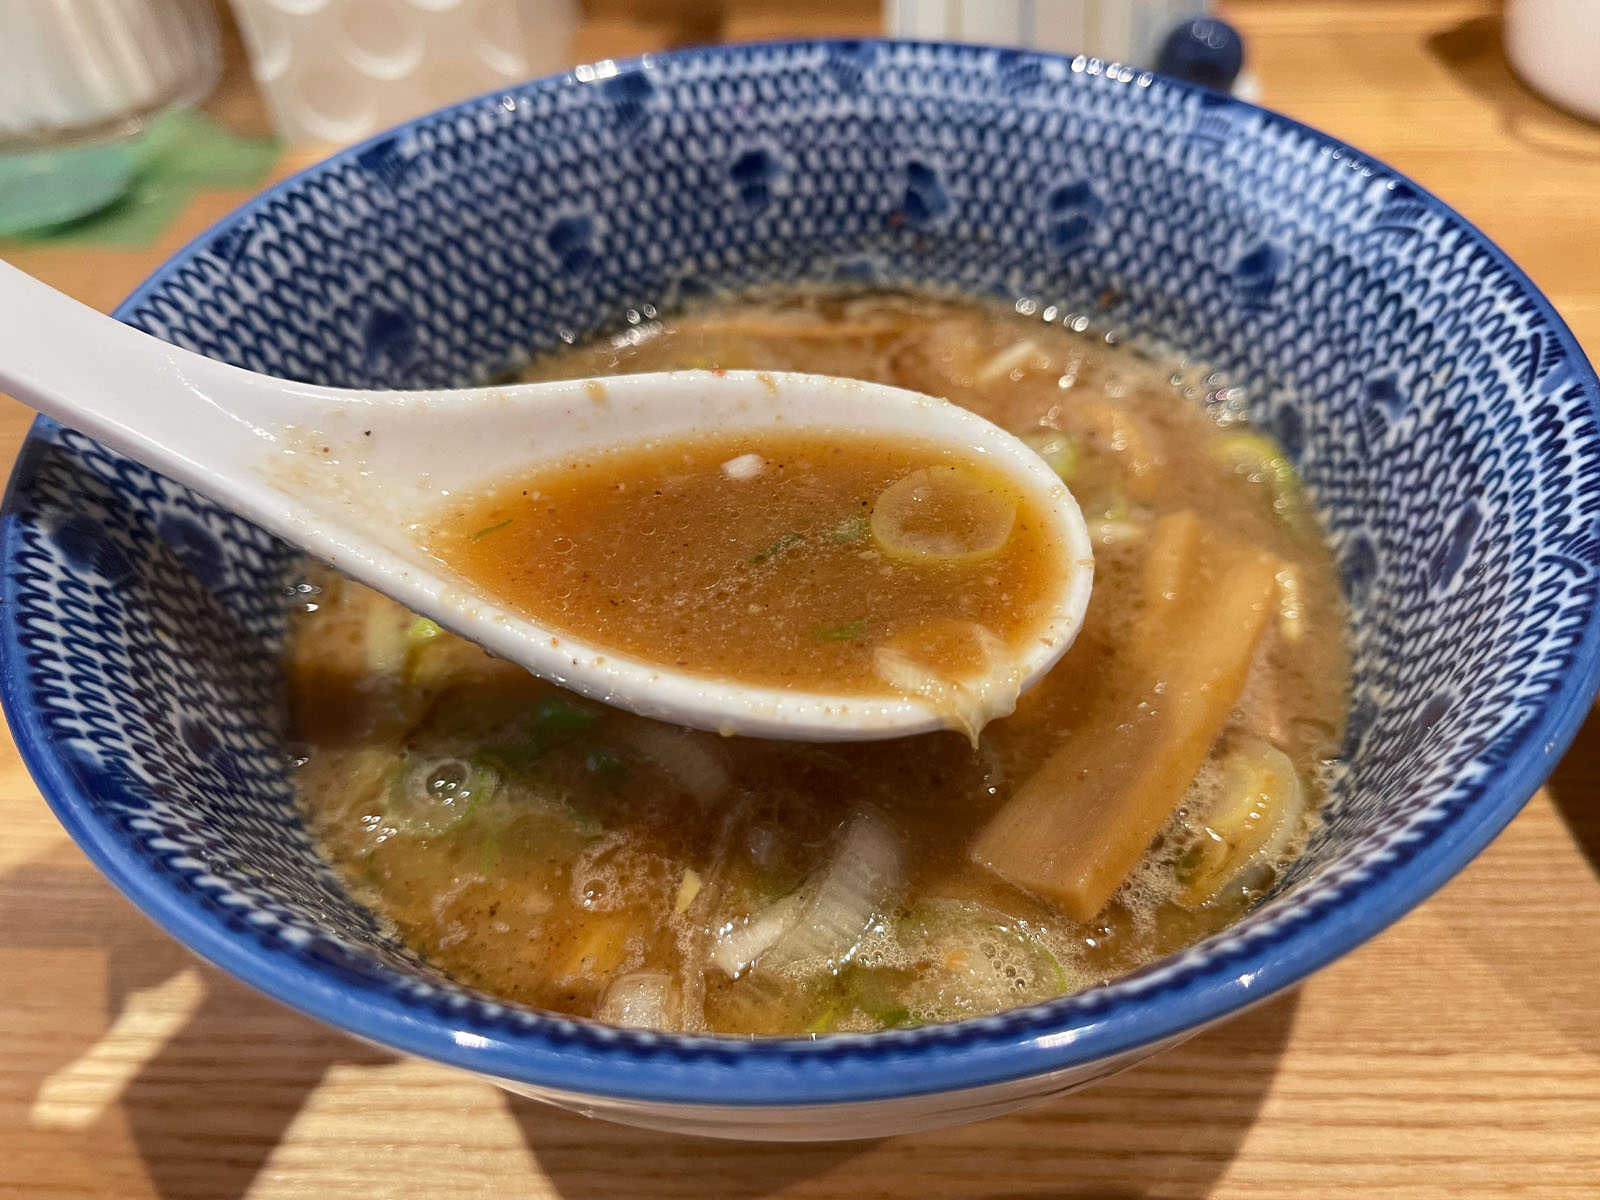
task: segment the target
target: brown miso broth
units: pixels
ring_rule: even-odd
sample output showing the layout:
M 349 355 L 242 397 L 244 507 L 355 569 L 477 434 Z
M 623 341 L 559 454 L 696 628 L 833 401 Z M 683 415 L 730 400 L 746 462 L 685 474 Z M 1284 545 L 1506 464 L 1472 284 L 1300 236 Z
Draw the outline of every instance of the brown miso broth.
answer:
M 1343 729 L 1348 673 L 1343 607 L 1333 561 L 1284 454 L 1243 419 L 1240 399 L 1200 370 L 1003 306 L 912 296 L 792 294 L 699 310 L 539 360 L 526 377 L 557 378 L 689 367 L 814 371 L 880 381 L 957 401 L 1029 441 L 1068 483 L 1084 510 L 1096 552 L 1094 590 L 1081 634 L 1060 663 L 975 744 L 953 731 L 885 742 L 814 745 L 731 738 L 679 729 L 599 706 L 530 676 L 322 567 L 307 568 L 288 658 L 292 722 L 307 751 L 297 790 L 319 843 L 350 886 L 409 945 L 461 982 L 538 1007 L 626 1024 L 745 1034 L 816 1034 L 960 1019 L 1089 987 L 1220 929 L 1239 917 L 1305 845 Z M 765 549 L 763 528 L 737 538 L 740 553 Z
M 980 650 L 1016 659 L 1067 573 L 1090 568 L 1068 561 L 1036 504 L 980 458 L 907 437 L 778 431 L 676 439 L 563 461 L 499 485 L 445 513 L 425 539 L 431 553 L 489 594 L 549 626 L 602 647 L 691 672 L 752 684 L 851 695 L 898 695 L 880 664 L 885 650 L 911 656 L 935 678 L 950 681 L 985 672 Z

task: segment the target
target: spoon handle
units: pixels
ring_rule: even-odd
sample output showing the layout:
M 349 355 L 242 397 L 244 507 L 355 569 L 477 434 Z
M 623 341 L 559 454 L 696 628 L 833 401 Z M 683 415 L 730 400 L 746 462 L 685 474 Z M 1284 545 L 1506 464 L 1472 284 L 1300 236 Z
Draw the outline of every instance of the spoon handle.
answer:
M 1081 624 L 1092 576 L 1092 550 L 1081 514 L 1062 482 L 1027 446 L 974 414 L 933 398 L 855 380 L 760 371 L 690 371 L 441 390 L 381 392 L 326 388 L 263 376 L 183 350 L 83 306 L 13 268 L 0 263 L 0 389 L 228 509 L 362 582 L 555 683 L 644 715 L 707 729 L 786 738 L 853 740 L 932 730 L 946 723 L 945 715 L 914 697 L 845 697 L 708 677 L 593 644 L 479 590 L 428 551 L 426 531 L 445 505 L 496 480 L 609 452 L 619 445 L 735 433 L 757 444 L 775 431 L 912 437 L 983 454 L 1047 511 L 1071 569 L 1018 667 L 1006 664 L 1007 687 L 1035 678 L 1062 654 Z
M 274 381 L 265 389 L 260 376 L 167 343 L 78 302 L 9 265 L 0 262 L 0 391 L 197 490 L 212 493 L 217 475 L 260 453 L 260 439 L 272 436 L 246 418 L 256 399 L 267 404 L 266 412 L 289 418 L 280 401 L 285 392 L 311 397 L 318 389 Z

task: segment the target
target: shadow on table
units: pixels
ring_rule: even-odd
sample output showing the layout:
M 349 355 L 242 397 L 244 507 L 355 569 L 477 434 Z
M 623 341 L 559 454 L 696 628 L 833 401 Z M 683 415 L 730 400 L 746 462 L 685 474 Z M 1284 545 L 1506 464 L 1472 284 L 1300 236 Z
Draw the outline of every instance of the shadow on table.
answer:
M 1545 789 L 1556 815 L 1579 852 L 1579 861 L 1547 844 L 1549 826 L 1530 821 L 1531 813 L 1518 817 L 1487 856 L 1515 855 L 1498 860 L 1503 864 L 1517 863 L 1517 873 L 1486 903 L 1483 890 L 1447 888 L 1429 902 L 1429 912 L 1458 938 L 1464 948 L 1492 971 L 1504 990 L 1518 997 L 1528 1013 L 1565 1038 L 1573 1050 L 1600 1064 L 1600 1010 L 1595 999 L 1596 970 L 1590 960 L 1560 957 L 1564 927 L 1592 925 L 1600 919 L 1593 882 L 1600 877 L 1600 712 L 1591 709 L 1568 751 L 1552 772 Z M 1506 1039 L 1515 1040 L 1525 1032 L 1520 1028 L 1506 1031 Z M 1507 871 L 1508 866 L 1491 867 L 1486 862 L 1482 869 Z
M 1560 156 L 1588 160 L 1600 158 L 1600 138 L 1594 125 L 1551 104 L 1521 82 L 1513 70 L 1504 50 L 1502 18 L 1498 15 L 1474 17 L 1428 36 L 1426 50 L 1472 95 L 1498 111 L 1503 129 L 1510 137 L 1530 147 Z
M 564 1200 L 614 1200 L 618 1196 L 693 1197 L 712 1194 L 746 1200 L 781 1192 L 798 1196 L 961 1197 L 965 1200 L 1132 1200 L 1155 1195 L 1203 1196 L 1226 1170 L 1255 1121 L 1292 1028 L 1297 996 L 1291 992 L 1143 1065 L 1082 1092 L 978 1124 L 872 1141 L 814 1144 L 718 1142 L 635 1130 L 590 1120 L 522 1098 L 510 1098 L 511 1109 L 537 1162 Z
M 1600 710 L 1592 708 L 1582 727 L 1550 778 L 1548 788 L 1555 806 L 1596 876 L 1600 878 Z
M 65 851 L 0 874 L 0 947 L 17 966 L 3 984 L 9 997 L 27 997 L 27 1011 L 47 1016 L 48 1033 L 9 1074 L 13 1087 L 0 1097 L 0 1126 L 11 1131 L 7 1142 L 28 1157 L 131 1173 L 115 1179 L 95 1168 L 84 1194 L 130 1196 L 151 1189 L 164 1200 L 237 1200 L 249 1192 L 274 1150 L 330 1067 L 341 1064 L 382 1065 L 394 1058 L 300 1017 L 200 963 L 124 901 L 72 851 Z M 716 1142 L 627 1129 L 509 1096 L 505 1100 L 528 1149 L 564 1200 L 725 1196 L 743 1200 L 774 1194 L 1013 1200 L 1136 1200 L 1155 1195 L 1202 1196 L 1226 1170 L 1258 1115 L 1293 1023 L 1296 999 L 1291 993 L 1085 1092 L 979 1124 L 873 1141 L 811 1145 Z M 60 951 L 103 951 L 105 962 L 85 953 L 81 978 L 62 976 Z M 70 988 L 105 990 L 103 1002 L 86 1006 Z M 136 1150 L 144 1173 L 111 1148 L 127 1142 Z
M 92 1194 L 143 1194 L 148 1185 L 165 1200 L 234 1200 L 245 1195 L 290 1123 L 330 1066 L 337 1063 L 380 1064 L 393 1057 L 307 1020 L 201 963 L 118 896 L 75 852 L 65 851 L 0 874 L 0 946 L 20 968 L 0 983 L 11 997 L 33 997 L 29 1004 L 49 1009 L 52 990 L 62 988 L 59 950 L 101 950 L 107 955 L 104 969 L 86 967 L 80 986 L 105 990 L 103 1019 L 84 1029 L 51 1029 L 22 1065 L 11 1064 L 11 1076 L 27 1071 L 17 1092 L 18 1110 L 0 1099 L 0 1121 L 29 1157 L 95 1157 L 84 1148 L 121 1141 L 120 1121 L 136 1148 L 149 1181 L 96 1179 Z M 47 910 L 37 903 L 42 895 L 53 901 Z
M 191 1018 L 133 1080 L 120 1098 L 123 1116 L 156 1192 L 165 1200 L 234 1200 L 249 1193 L 258 1173 L 329 1068 L 337 1064 L 378 1065 L 393 1062 L 395 1057 L 300 1016 L 212 969 L 204 968 L 205 999 Z

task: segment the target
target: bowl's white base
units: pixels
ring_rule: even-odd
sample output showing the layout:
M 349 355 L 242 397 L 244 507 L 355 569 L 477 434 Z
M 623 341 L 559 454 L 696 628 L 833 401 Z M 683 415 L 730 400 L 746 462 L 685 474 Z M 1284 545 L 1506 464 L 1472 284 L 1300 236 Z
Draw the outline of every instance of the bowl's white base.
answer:
M 594 1096 L 496 1078 L 491 1081 L 513 1092 L 587 1116 L 663 1132 L 738 1140 L 803 1142 L 870 1139 L 978 1121 L 1089 1086 L 1183 1041 L 1196 1030 L 1179 1036 L 1066 1070 L 972 1088 L 848 1103 L 813 1105 L 750 1105 L 674 1104 Z

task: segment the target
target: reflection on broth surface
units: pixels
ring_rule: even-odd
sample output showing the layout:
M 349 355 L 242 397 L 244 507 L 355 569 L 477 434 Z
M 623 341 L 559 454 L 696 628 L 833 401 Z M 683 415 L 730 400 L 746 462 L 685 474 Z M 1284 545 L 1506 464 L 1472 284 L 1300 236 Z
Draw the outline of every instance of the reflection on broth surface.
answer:
M 321 568 L 308 571 L 312 602 L 296 617 L 290 662 L 293 722 L 310 749 L 297 784 L 317 837 L 353 888 L 413 946 L 462 981 L 536 1006 L 633 1025 L 751 1034 L 866 1030 L 969 1016 L 1088 987 L 1233 921 L 1305 842 L 1342 729 L 1348 680 L 1342 606 L 1331 559 L 1282 453 L 1178 368 L 1095 338 L 980 303 L 887 296 L 792 296 L 692 314 L 617 341 L 564 351 L 535 365 L 537 378 L 690 367 L 761 368 L 857 376 L 951 398 L 1028 440 L 1072 486 L 1095 538 L 1096 584 L 1082 633 L 1061 662 L 972 745 L 958 733 L 828 746 L 717 738 L 603 708 L 535 679 Z

